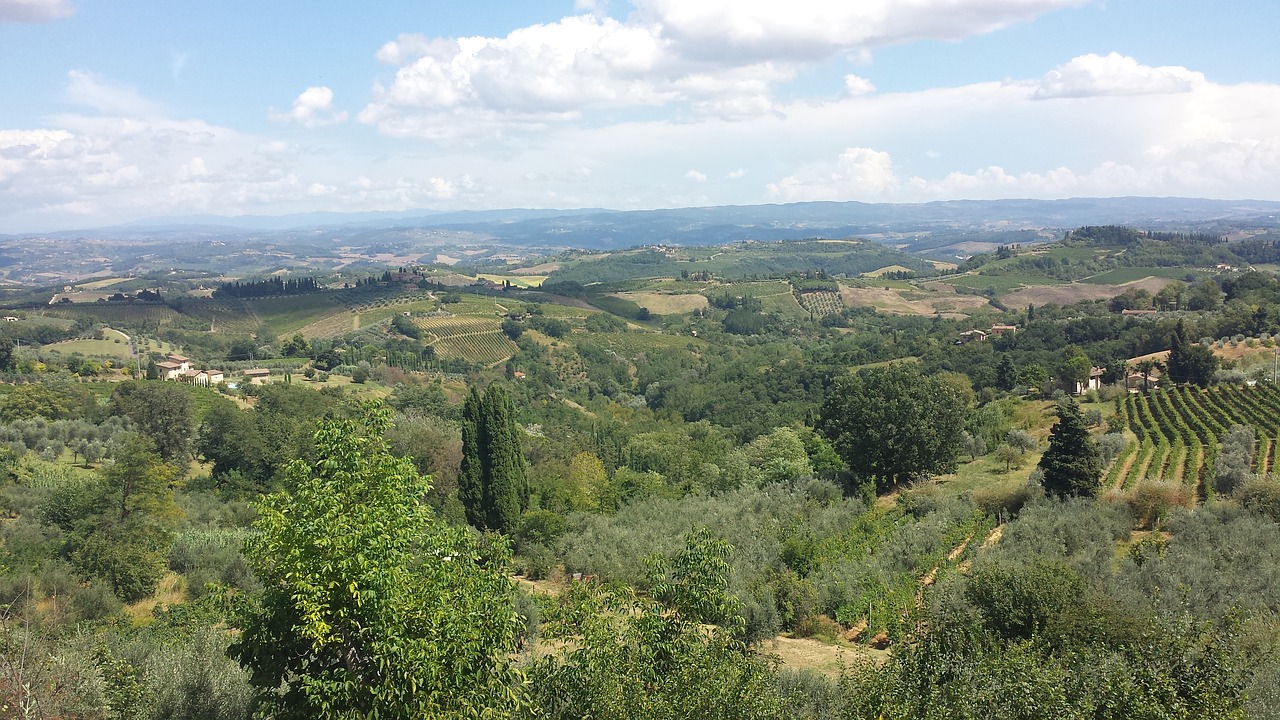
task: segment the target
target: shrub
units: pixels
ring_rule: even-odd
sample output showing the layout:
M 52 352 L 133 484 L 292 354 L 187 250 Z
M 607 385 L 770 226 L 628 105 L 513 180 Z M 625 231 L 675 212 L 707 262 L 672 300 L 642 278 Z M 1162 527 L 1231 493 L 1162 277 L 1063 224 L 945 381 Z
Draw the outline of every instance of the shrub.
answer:
M 1151 528 L 1167 517 L 1174 508 L 1189 508 L 1194 505 L 1195 497 L 1193 490 L 1189 486 L 1175 483 L 1147 479 L 1142 481 L 1134 490 L 1125 497 L 1125 503 L 1136 523 L 1143 528 Z
M 1255 477 L 1245 482 L 1236 492 L 1236 496 L 1244 507 L 1267 516 L 1280 523 L 1280 479 L 1273 475 L 1268 475 L 1264 477 Z

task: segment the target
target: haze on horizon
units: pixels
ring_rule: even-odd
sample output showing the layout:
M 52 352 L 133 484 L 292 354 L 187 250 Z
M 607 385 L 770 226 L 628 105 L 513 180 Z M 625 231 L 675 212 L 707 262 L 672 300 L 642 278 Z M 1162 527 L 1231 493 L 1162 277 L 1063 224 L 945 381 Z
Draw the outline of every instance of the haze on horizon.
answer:
M 869 0 L 862 2 L 727 0 L 584 0 L 541 3 L 483 0 L 460 6 L 391 0 L 376 7 L 234 0 L 197 6 L 96 0 L 0 0 L 0 190 L 0 233 L 95 227 L 160 216 L 481 209 L 512 207 L 629 209 L 823 200 L 880 202 L 1138 195 L 1280 200 L 1280 51 L 1270 35 L 1280 24 L 1280 7 L 1261 0 L 1215 6 L 1186 0 Z

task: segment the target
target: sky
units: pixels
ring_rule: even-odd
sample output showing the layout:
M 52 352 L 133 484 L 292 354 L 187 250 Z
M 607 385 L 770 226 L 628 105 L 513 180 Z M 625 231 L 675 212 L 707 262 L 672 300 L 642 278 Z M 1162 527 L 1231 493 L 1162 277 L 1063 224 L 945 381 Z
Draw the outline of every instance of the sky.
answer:
M 1272 0 L 792 0 L 473 0 L 466 2 L 381 0 L 377 3 L 225 0 L 203 3 L 136 0 L 0 0 L 0 234 L 101 227 L 160 217 L 501 208 L 650 208 L 815 201 L 914 202 L 959 199 L 1167 196 L 1280 200 L 1280 4 Z

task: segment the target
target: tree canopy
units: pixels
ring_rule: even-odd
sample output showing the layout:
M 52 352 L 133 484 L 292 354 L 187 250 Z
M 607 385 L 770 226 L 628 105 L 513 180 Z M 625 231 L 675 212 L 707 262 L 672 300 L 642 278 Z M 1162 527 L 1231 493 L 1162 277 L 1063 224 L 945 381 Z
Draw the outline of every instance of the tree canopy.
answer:
M 316 434 L 317 463 L 293 462 L 287 469 L 288 488 L 259 502 L 258 534 L 246 547 L 247 560 L 264 587 L 235 621 L 242 633 L 229 652 L 251 671 L 261 707 L 274 718 L 306 718 L 478 716 L 510 705 L 518 686 L 516 671 L 508 664 L 521 623 L 509 600 L 514 587 L 506 574 L 506 549 L 479 545 L 474 535 L 438 521 L 422 501 L 429 484 L 406 459 L 391 457 L 382 439 L 390 415 L 378 406 L 368 406 L 360 420 L 324 420 Z
M 855 476 L 874 479 L 881 484 L 893 484 L 948 471 L 953 468 L 966 418 L 968 400 L 961 389 L 941 376 L 923 376 L 917 368 L 906 363 L 869 369 L 837 380 L 828 391 L 821 410 L 819 427 Z

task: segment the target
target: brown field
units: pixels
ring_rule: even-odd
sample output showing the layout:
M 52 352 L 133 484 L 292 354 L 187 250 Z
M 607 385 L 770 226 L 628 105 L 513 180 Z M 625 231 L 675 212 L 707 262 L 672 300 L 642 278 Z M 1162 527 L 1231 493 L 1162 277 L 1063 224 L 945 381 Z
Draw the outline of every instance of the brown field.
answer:
M 967 316 L 967 311 L 988 306 L 986 299 L 978 296 L 963 295 L 934 289 L 930 284 L 919 290 L 898 290 L 882 288 L 840 286 L 840 294 L 845 304 L 851 307 L 872 307 L 879 311 L 896 314 L 913 315 L 933 315 L 940 312 L 944 317 L 959 319 Z
M 700 294 L 675 294 L 656 292 L 625 292 L 613 294 L 616 297 L 632 301 L 654 313 L 662 315 L 687 313 L 708 307 L 709 303 L 706 297 Z
M 1031 304 L 1037 305 L 1050 304 L 1067 305 L 1085 301 L 1110 299 L 1132 288 L 1146 290 L 1154 295 L 1166 285 L 1174 280 L 1150 276 L 1139 280 L 1119 285 L 1076 283 L 1065 285 L 1047 285 L 1026 287 L 1002 296 L 1001 301 L 1011 307 L 1019 307 Z

